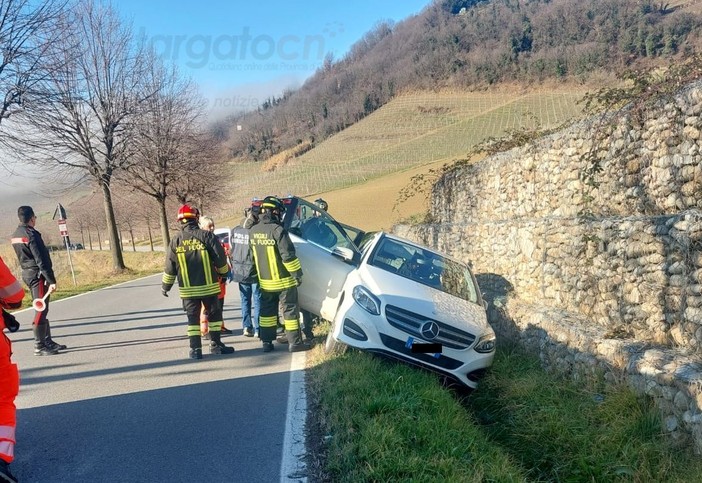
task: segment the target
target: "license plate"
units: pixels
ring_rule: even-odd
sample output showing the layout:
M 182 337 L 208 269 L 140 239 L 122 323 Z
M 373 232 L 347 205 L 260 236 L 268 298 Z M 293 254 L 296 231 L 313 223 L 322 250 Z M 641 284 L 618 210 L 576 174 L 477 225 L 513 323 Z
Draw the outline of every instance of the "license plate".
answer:
M 408 350 L 409 348 L 412 353 L 422 353 L 429 354 L 433 357 L 438 359 L 441 355 L 442 351 L 442 345 L 437 343 L 416 342 L 414 337 L 409 336 L 407 340 L 405 346 Z

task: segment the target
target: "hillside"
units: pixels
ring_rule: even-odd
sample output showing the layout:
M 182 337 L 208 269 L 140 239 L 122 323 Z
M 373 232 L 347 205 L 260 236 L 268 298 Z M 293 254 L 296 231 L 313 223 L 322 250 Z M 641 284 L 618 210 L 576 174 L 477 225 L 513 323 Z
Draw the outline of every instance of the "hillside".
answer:
M 328 58 L 323 67 L 298 90 L 265 101 L 256 112 L 236 116 L 217 129 L 230 135 L 228 144 L 233 158 L 260 162 L 275 154 L 303 143 L 319 144 L 332 135 L 344 130 L 404 93 L 448 89 L 471 91 L 517 83 L 523 86 L 565 82 L 612 82 L 614 74 L 628 69 L 666 65 L 678 58 L 700 50 L 702 18 L 699 0 L 673 4 L 646 0 L 437 0 L 420 13 L 394 25 L 381 23 L 359 40 L 343 59 Z
M 391 211 L 400 189 L 407 185 L 412 175 L 466 156 L 473 146 L 489 137 L 499 137 L 508 130 L 523 127 L 553 127 L 580 114 L 579 100 L 586 91 L 582 86 L 561 87 L 544 90 L 497 90 L 478 93 L 462 92 L 421 93 L 400 96 L 356 124 L 328 139 L 313 149 L 269 172 L 264 163 L 234 163 L 230 191 L 233 195 L 232 206 L 245 206 L 253 196 L 293 193 L 314 198 L 320 194 L 332 204 L 331 212 L 339 219 L 363 228 L 387 228 L 399 220 L 427 210 L 424 200 L 418 199 L 396 211 Z M 361 189 L 352 191 L 354 199 L 340 190 L 361 183 Z M 240 210 L 233 207 L 234 217 L 222 219 L 226 223 L 237 223 Z

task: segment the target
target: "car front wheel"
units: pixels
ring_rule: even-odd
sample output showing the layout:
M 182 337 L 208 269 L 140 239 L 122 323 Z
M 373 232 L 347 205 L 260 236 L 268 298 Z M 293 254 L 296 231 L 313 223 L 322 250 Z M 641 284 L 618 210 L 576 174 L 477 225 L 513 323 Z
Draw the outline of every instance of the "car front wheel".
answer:
M 348 348 L 348 346 L 338 341 L 333 338 L 333 332 L 331 329 L 327 335 L 325 343 L 325 353 L 330 354 L 341 354 L 345 353 Z

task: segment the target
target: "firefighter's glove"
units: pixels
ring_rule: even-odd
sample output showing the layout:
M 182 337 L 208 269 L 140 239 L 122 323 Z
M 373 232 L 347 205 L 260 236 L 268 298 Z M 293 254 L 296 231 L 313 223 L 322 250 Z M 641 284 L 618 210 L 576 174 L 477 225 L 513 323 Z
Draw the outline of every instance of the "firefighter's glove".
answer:
M 299 277 L 295 278 L 298 288 L 300 285 L 301 287 L 302 282 L 302 278 L 300 277 Z
M 232 274 L 231 270 L 227 273 L 226 278 L 227 283 L 230 283 L 234 281 L 233 272 Z
M 162 288 L 162 294 L 164 297 L 168 297 L 168 290 L 167 290 L 164 288 Z
M 20 326 L 19 322 L 16 319 L 12 314 L 2 309 L 2 314 L 5 326 L 10 332 L 15 332 L 19 330 Z

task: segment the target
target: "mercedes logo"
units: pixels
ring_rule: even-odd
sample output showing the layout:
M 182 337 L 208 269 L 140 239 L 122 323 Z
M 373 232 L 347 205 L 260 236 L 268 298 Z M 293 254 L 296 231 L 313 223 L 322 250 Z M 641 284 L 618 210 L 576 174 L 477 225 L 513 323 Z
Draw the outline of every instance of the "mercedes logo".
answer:
M 426 321 L 421 327 L 420 331 L 423 338 L 427 340 L 434 340 L 439 334 L 439 327 L 437 323 L 433 321 Z

